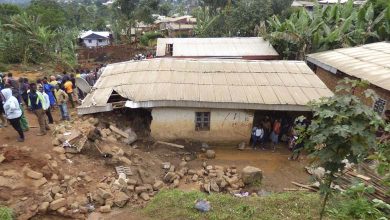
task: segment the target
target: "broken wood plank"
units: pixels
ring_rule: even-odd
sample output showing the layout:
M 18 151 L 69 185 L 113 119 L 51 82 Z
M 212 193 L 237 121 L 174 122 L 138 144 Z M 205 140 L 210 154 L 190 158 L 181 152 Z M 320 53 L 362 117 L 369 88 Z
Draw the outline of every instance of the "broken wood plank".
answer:
M 172 143 L 160 141 L 156 141 L 154 145 L 156 144 L 160 144 L 169 146 L 178 148 L 183 149 L 184 149 L 184 146 L 182 145 L 180 145 Z
M 359 174 L 358 174 L 354 172 L 351 171 L 347 173 L 355 177 L 357 177 L 366 181 L 370 181 L 371 179 L 372 178 Z
M 310 191 L 308 189 L 302 188 L 283 188 L 284 191 Z
M 114 132 L 126 138 L 129 138 L 130 136 L 129 134 L 116 127 L 112 125 L 111 124 L 109 128 Z
M 316 191 L 318 190 L 310 186 L 299 183 L 292 181 L 291 183 L 295 185 L 309 190 Z

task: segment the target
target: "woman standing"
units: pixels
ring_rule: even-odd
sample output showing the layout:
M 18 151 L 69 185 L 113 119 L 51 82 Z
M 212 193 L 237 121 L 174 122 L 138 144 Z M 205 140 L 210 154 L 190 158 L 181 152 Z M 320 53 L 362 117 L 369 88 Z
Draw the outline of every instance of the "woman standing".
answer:
M 8 88 L 1 90 L 1 92 L 5 100 L 4 105 L 3 105 L 6 116 L 13 128 L 18 132 L 19 136 L 20 137 L 16 140 L 19 142 L 23 142 L 24 140 L 24 134 L 22 128 L 21 129 L 20 119 L 22 115 L 22 111 L 19 104 L 18 100 L 13 96 L 12 95 L 12 90 Z

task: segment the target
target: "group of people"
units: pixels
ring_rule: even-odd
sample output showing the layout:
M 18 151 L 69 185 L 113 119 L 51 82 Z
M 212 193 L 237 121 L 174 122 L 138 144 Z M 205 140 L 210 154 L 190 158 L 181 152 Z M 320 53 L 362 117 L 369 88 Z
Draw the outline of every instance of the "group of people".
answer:
M 0 117 L 1 121 L 0 128 L 8 125 L 3 115 L 3 113 L 12 126 L 19 134 L 18 141 L 23 142 L 25 137 L 23 133 L 29 130 L 29 125 L 24 113 L 24 105 L 27 106 L 27 109 L 35 114 L 39 123 L 40 131 L 37 135 L 40 136 L 46 135 L 47 131 L 50 130 L 49 124 L 54 123 L 51 111 L 58 107 L 60 109 L 62 120 L 70 120 L 70 116 L 68 112 L 67 104 L 69 100 L 73 109 L 78 101 L 75 84 L 75 75 L 63 72 L 63 75 L 46 77 L 36 80 L 36 82 L 31 82 L 26 78 L 19 78 L 17 81 L 10 72 L 6 75 L 0 73 Z
M 277 145 L 280 141 L 288 143 L 289 149 L 294 153 L 287 159 L 292 160 L 297 160 L 299 156 L 300 151 L 303 147 L 303 142 L 300 138 L 298 132 L 294 129 L 298 124 L 305 128 L 309 125 L 308 120 L 294 122 L 294 121 L 288 118 L 277 118 L 273 119 L 267 115 L 264 120 L 257 124 L 252 128 L 252 133 L 251 138 L 252 146 L 255 150 L 260 146 L 264 150 L 267 143 L 271 142 L 273 153 L 275 150 Z

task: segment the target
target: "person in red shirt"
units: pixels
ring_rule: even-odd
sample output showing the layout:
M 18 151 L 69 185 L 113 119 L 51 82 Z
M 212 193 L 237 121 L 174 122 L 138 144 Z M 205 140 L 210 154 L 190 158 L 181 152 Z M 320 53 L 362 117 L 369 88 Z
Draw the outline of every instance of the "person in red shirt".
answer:
M 271 139 L 273 146 L 273 152 L 275 151 L 276 147 L 277 143 L 278 145 L 280 131 L 281 127 L 281 124 L 279 119 L 276 119 L 274 123 L 273 128 L 271 135 Z

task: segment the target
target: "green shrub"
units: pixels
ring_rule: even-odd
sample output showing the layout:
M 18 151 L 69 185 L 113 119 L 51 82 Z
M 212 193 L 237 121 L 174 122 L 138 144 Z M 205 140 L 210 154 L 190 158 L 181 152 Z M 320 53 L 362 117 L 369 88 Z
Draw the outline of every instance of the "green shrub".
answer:
M 158 38 L 164 37 L 162 33 L 158 32 L 146 32 L 145 34 L 141 36 L 140 41 L 140 43 L 144 46 L 152 46 L 151 43 L 152 42 L 156 40 Z
M 12 220 L 13 218 L 12 214 L 13 216 L 13 214 L 11 209 L 6 207 L 0 207 L 0 220 Z
M 0 72 L 4 72 L 8 71 L 8 69 L 7 65 L 0 63 Z

